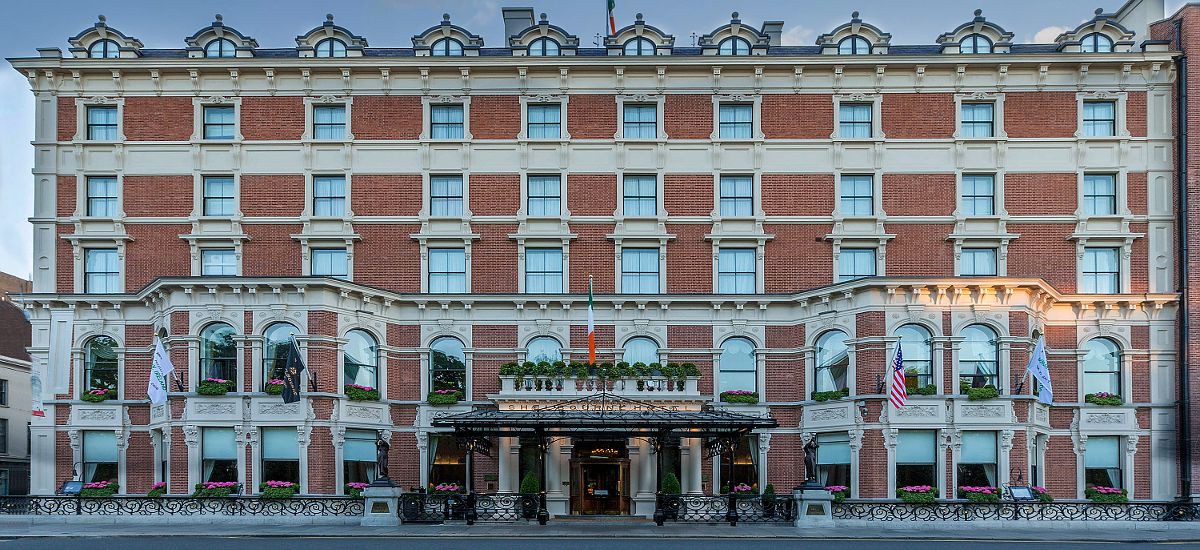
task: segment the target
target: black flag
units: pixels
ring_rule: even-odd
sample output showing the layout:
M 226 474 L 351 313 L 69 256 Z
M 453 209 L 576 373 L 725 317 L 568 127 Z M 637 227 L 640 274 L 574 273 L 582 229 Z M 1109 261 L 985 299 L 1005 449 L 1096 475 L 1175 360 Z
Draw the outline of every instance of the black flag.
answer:
M 302 386 L 300 377 L 305 368 L 304 362 L 298 344 L 293 337 L 290 342 L 286 357 L 284 358 L 283 375 L 284 386 L 282 394 L 284 403 L 294 403 L 300 401 L 300 393 Z

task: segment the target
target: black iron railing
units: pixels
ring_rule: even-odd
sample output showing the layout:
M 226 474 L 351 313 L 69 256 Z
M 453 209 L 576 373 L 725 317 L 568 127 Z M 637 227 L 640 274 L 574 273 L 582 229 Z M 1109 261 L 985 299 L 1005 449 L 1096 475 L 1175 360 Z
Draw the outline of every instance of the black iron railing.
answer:
M 174 515 L 187 516 L 208 515 L 315 516 L 361 516 L 363 512 L 363 500 L 346 497 L 295 497 L 287 499 L 262 499 L 255 497 L 207 497 L 169 496 L 157 497 L 135 496 L 89 497 L 59 496 L 36 496 L 32 497 L 0 497 L 0 515 Z
M 440 523 L 459 520 L 472 524 L 476 522 L 515 522 L 523 520 L 535 520 L 544 525 L 548 519 L 545 507 L 545 494 L 495 493 L 449 494 L 435 494 L 414 492 L 401 494 L 399 509 L 402 523 Z
M 1170 502 L 1137 502 L 1121 504 L 1105 504 L 1086 502 L 1019 503 L 1012 502 L 990 503 L 946 502 L 918 504 L 900 502 L 848 500 L 833 505 L 832 514 L 835 519 L 844 519 L 878 521 L 976 521 L 999 520 L 1112 521 L 1196 521 L 1200 516 L 1200 506 L 1190 504 Z
M 738 522 L 753 523 L 792 522 L 795 518 L 795 502 L 791 496 L 762 495 L 667 495 L 659 493 L 656 498 L 655 522 L 661 526 L 666 522 L 715 523 L 729 523 L 735 526 Z

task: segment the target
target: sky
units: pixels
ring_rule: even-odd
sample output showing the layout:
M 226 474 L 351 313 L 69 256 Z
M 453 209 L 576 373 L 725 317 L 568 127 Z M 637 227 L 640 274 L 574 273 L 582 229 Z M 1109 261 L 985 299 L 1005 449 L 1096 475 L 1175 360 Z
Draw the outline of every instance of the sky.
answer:
M 68 47 L 67 38 L 94 24 L 101 11 L 110 26 L 141 40 L 147 48 L 183 48 L 183 39 L 211 22 L 215 13 L 222 13 L 225 24 L 255 38 L 261 47 L 293 47 L 295 37 L 322 23 L 326 13 L 334 14 L 336 23 L 365 38 L 373 47 L 411 47 L 411 36 L 439 22 L 443 13 L 450 14 L 453 22 L 484 38 L 486 47 L 504 45 L 501 6 L 530 6 L 549 15 L 549 21 L 578 36 L 582 46 L 591 46 L 604 28 L 606 0 L 439 0 L 202 0 L 115 0 L 100 2 L 79 0 L 11 1 L 4 5 L 6 19 L 15 23 L 0 34 L 0 58 L 37 56 L 37 47 Z M 1093 16 L 1094 9 L 1117 10 L 1123 0 L 852 0 L 846 3 L 813 0 L 616 0 L 617 28 L 632 23 L 637 12 L 643 13 L 647 23 L 675 36 L 677 45 L 690 46 L 696 37 L 729 22 L 731 11 L 738 11 L 743 22 L 758 28 L 763 20 L 784 20 L 784 45 L 813 45 L 817 36 L 849 20 L 851 11 L 858 10 L 862 19 L 892 34 L 892 44 L 932 44 L 937 36 L 971 19 L 974 8 L 982 9 L 985 17 L 1015 34 L 1015 42 L 1049 42 L 1063 30 L 1072 29 Z M 0 271 L 29 278 L 32 260 L 32 228 L 27 220 L 32 215 L 33 103 L 26 79 L 0 60 Z M 1166 0 L 1168 16 L 1183 4 L 1183 0 Z

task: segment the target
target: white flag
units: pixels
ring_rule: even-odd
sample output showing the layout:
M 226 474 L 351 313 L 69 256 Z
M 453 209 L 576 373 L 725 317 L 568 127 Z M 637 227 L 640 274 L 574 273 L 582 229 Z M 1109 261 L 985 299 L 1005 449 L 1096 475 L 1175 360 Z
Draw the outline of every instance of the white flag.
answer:
M 1052 404 L 1052 388 L 1045 347 L 1044 338 L 1040 338 L 1036 347 L 1027 365 L 1027 369 L 1039 383 L 1039 393 L 1038 398 L 1039 402 L 1046 404 Z
M 160 404 L 167 401 L 167 394 L 169 387 L 168 376 L 173 372 L 174 368 L 169 356 L 160 339 L 155 338 L 155 346 L 147 394 L 153 404 Z

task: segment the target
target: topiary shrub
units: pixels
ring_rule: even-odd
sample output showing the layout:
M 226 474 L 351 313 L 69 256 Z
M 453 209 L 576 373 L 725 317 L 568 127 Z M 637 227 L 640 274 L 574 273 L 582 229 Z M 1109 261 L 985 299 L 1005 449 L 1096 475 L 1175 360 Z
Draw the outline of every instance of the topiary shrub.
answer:
M 529 471 L 522 479 L 520 483 L 519 492 L 523 494 L 533 494 L 540 493 L 541 489 L 539 477 L 534 471 Z
M 663 494 L 670 495 L 679 495 L 682 491 L 680 482 L 674 473 L 667 472 L 663 477 L 660 483 L 660 490 Z

